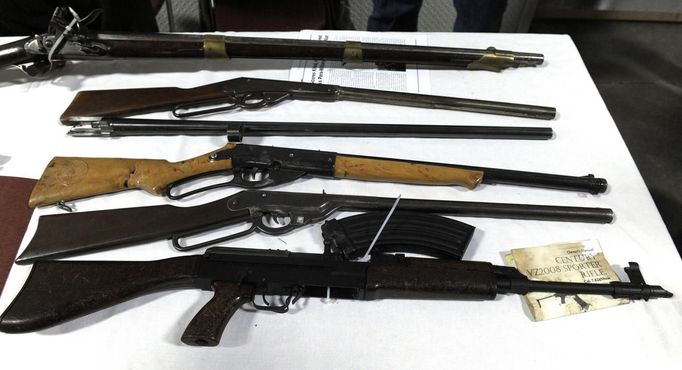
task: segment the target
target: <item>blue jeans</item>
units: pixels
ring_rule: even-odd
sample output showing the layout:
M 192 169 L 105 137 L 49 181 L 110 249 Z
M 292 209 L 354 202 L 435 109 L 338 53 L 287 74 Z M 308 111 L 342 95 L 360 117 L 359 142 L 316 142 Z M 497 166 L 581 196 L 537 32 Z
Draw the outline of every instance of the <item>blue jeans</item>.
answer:
M 453 0 L 453 4 L 458 14 L 452 30 L 458 32 L 498 32 L 508 0 Z M 417 31 L 418 17 L 423 0 L 373 0 L 374 6 L 373 10 L 369 17 L 367 31 L 405 31 L 412 32 Z

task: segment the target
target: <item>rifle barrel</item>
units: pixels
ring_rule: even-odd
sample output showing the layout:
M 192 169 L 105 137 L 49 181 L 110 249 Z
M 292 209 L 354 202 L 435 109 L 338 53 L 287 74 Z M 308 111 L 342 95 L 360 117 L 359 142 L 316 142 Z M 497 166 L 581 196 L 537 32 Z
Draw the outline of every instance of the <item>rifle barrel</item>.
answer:
M 230 141 L 241 141 L 242 136 L 258 137 L 267 136 L 297 136 L 301 137 L 316 136 L 349 137 L 421 138 L 436 138 L 449 139 L 453 138 L 547 140 L 552 138 L 553 132 L 552 128 L 538 127 L 469 126 L 453 125 L 412 125 L 344 123 L 290 122 L 213 121 L 195 120 L 131 119 L 127 118 L 106 118 L 98 121 L 82 123 L 69 131 L 70 135 L 78 137 L 96 137 L 107 136 L 111 137 L 132 136 L 166 136 L 181 135 L 194 136 L 227 135 Z
M 28 55 L 24 47 L 25 44 L 33 39 L 33 37 L 28 37 L 6 44 L 0 45 L 0 68 L 7 66 L 13 65 L 17 65 L 29 62 L 33 60 L 33 57 Z

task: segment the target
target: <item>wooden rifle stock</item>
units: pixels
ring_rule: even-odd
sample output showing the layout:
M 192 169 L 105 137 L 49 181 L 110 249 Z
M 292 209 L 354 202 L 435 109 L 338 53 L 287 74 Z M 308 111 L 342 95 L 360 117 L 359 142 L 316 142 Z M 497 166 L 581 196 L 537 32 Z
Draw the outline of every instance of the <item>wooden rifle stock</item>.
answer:
M 96 90 L 82 91 L 78 92 L 70 104 L 60 117 L 62 123 L 67 124 L 71 121 L 78 120 L 83 117 L 113 117 L 167 110 L 171 110 L 179 104 L 190 104 L 194 102 L 215 100 L 225 96 L 224 82 L 211 84 L 192 88 L 167 87 L 128 89 Z
M 70 157 L 56 157 L 51 160 L 32 192 L 29 201 L 29 207 L 53 204 L 61 201 L 65 201 L 131 189 L 141 189 L 153 194 L 162 194 L 170 184 L 182 179 L 212 172 L 227 171 L 233 167 L 230 159 L 219 161 L 213 161 L 209 158 L 217 150 L 191 159 L 172 163 L 165 160 L 140 159 L 100 158 Z M 222 149 L 234 147 L 234 144 L 228 144 Z
M 0 318 L 0 331 L 8 333 L 20 333 L 38 330 L 94 312 L 151 292 L 193 286 L 193 279 L 196 275 L 200 256 L 188 256 L 163 260 L 142 262 L 130 261 L 88 261 L 84 262 L 62 261 L 40 261 L 35 263 L 29 276 L 21 291 Z

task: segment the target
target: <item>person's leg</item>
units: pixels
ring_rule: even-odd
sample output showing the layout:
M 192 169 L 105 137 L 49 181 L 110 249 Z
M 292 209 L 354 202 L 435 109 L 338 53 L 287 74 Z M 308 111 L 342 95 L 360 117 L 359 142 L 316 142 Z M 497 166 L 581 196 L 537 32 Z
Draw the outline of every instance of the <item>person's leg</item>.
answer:
M 453 0 L 453 4 L 456 10 L 457 14 L 454 26 L 453 31 L 458 32 L 499 32 L 502 20 L 507 4 L 507 0 Z
M 374 7 L 372 12 L 369 17 L 367 27 L 367 31 L 405 31 L 412 32 L 417 31 L 418 17 L 420 8 L 422 4 L 422 0 L 373 0 Z

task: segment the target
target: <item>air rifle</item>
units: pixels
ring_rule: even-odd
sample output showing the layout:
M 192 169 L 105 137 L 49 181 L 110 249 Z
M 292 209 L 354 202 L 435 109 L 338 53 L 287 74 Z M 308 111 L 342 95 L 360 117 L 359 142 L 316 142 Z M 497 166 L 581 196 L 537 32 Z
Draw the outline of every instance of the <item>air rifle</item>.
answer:
M 625 269 L 631 281 L 605 284 L 535 281 L 528 279 L 514 268 L 482 262 L 406 257 L 402 255 L 374 255 L 369 262 L 349 261 L 340 255 L 330 254 L 293 253 L 285 251 L 221 248 L 210 248 L 204 254 L 141 262 L 125 261 L 40 261 L 35 263 L 24 286 L 0 318 L 0 332 L 19 333 L 41 330 L 151 292 L 184 288 L 214 290 L 214 296 L 189 323 L 181 338 L 183 343 L 196 346 L 217 346 L 230 317 L 243 305 L 250 303 L 257 309 L 285 314 L 301 297 L 323 297 L 364 300 L 389 299 L 492 300 L 499 294 L 525 294 L 532 292 L 609 295 L 615 298 L 641 299 L 668 298 L 673 295 L 661 287 L 646 284 L 635 262 Z M 278 295 L 284 297 L 281 305 L 255 302 L 255 296 Z
M 142 189 L 153 194 L 163 194 L 172 199 L 179 199 L 215 188 L 229 186 L 248 188 L 262 188 L 290 182 L 305 176 L 426 185 L 463 186 L 472 189 L 481 183 L 492 184 L 506 184 L 586 192 L 597 194 L 606 191 L 607 180 L 590 175 L 579 177 L 480 167 L 351 155 L 311 150 L 242 144 L 228 144 L 222 148 L 194 158 L 172 163 L 164 160 L 146 159 L 66 157 L 56 157 L 51 160 L 32 192 L 29 202 L 30 207 L 53 204 L 76 199 L 131 189 Z M 233 178 L 227 182 L 185 192 L 175 192 L 176 188 L 200 177 L 217 174 L 234 174 Z
M 242 77 L 191 88 L 165 87 L 79 91 L 59 119 L 66 125 L 76 125 L 83 121 L 109 117 L 122 117 L 131 115 L 162 111 L 170 111 L 178 118 L 184 118 L 212 113 L 233 111 L 239 109 L 254 110 L 272 106 L 288 100 L 305 100 L 326 102 L 349 101 L 437 109 L 452 110 L 550 120 L 556 116 L 556 108 L 550 107 L 411 93 L 347 87 L 334 85 L 278 80 Z
M 395 203 L 395 199 L 367 196 L 246 190 L 225 198 L 197 206 L 180 207 L 169 205 L 149 206 L 40 216 L 34 236 L 16 262 L 29 263 L 39 259 L 58 258 L 159 240 L 170 239 L 176 249 L 183 251 L 209 246 L 243 237 L 255 232 L 261 232 L 268 235 L 282 235 L 302 227 L 325 220 L 337 211 L 362 212 L 379 211 L 388 212 Z M 612 209 L 522 204 L 410 199 L 400 199 L 395 212 L 404 211 L 468 217 L 481 217 L 573 222 L 608 223 L 614 218 Z M 211 240 L 194 243 L 198 236 L 228 227 L 232 230 L 246 226 L 245 230 Z
M 543 63 L 543 54 L 523 53 L 496 49 L 492 47 L 485 49 L 471 49 L 371 43 L 306 40 L 223 36 L 214 34 L 202 35 L 152 33 L 117 33 L 89 32 L 86 26 L 98 16 L 98 10 L 82 18 L 68 8 L 57 8 L 49 24 L 47 33 L 26 38 L 3 46 L 0 50 L 0 68 L 11 65 L 18 65 L 32 76 L 45 73 L 72 60 L 103 60 L 137 58 L 251 58 L 342 61 L 347 62 L 367 62 L 392 65 L 418 64 L 424 66 L 441 66 L 456 69 L 464 69 L 498 71 L 511 67 L 537 66 Z

